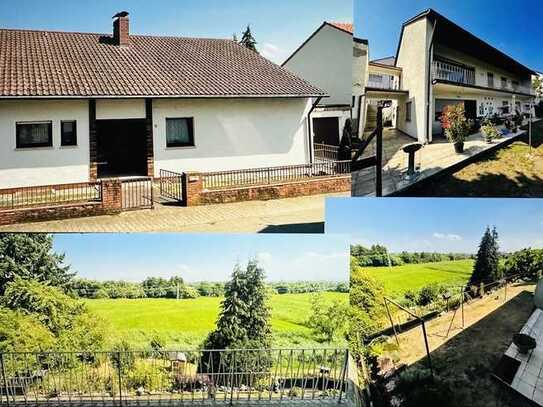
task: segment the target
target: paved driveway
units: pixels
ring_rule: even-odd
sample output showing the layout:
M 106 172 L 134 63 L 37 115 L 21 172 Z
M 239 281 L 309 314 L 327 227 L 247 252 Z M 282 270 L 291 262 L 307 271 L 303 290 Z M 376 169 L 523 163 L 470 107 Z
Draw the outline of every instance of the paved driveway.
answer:
M 348 196 L 348 193 L 311 196 L 264 201 L 255 201 L 195 207 L 168 206 L 157 204 L 154 209 L 134 211 L 111 216 L 102 216 L 2 226 L 0 231 L 35 232 L 154 232 L 167 231 L 208 232 L 319 233 L 324 233 L 324 209 L 326 197 L 335 197 Z

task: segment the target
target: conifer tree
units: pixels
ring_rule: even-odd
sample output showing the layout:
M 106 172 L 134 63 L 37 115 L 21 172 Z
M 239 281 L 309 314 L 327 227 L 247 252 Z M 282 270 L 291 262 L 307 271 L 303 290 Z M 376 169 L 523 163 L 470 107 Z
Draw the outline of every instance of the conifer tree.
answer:
M 477 254 L 472 275 L 468 284 L 477 284 L 487 282 L 494 281 L 500 278 L 499 267 L 499 253 L 498 234 L 495 227 L 491 229 L 487 227 L 481 240 Z
M 242 37 L 239 43 L 245 47 L 253 51 L 258 53 L 256 46 L 257 43 L 251 31 L 250 26 L 251 25 L 247 25 L 247 27 L 244 32 L 243 31 Z

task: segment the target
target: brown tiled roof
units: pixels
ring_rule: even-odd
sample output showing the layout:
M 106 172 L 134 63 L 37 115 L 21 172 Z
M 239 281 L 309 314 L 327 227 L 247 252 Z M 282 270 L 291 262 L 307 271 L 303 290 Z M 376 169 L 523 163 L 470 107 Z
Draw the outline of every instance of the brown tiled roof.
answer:
M 130 35 L 131 46 L 122 47 L 112 44 L 110 35 L 99 34 L 0 29 L 0 97 L 105 97 L 109 96 L 204 97 L 222 96 L 227 97 L 313 96 L 324 95 L 323 91 L 257 54 L 239 45 L 232 40 Z
M 352 23 L 336 22 L 329 22 L 329 24 L 339 29 L 350 33 L 353 34 L 353 25 Z

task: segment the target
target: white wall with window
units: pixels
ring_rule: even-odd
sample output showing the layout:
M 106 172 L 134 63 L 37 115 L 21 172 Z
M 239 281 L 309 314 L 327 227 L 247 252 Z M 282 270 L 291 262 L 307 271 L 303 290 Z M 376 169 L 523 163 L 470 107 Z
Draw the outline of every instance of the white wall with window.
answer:
M 88 182 L 89 174 L 88 100 L 71 101 L 65 100 L 23 100 L 6 100 L 0 102 L 0 188 L 80 182 Z
M 155 172 L 157 177 L 160 169 L 175 171 L 212 171 L 299 164 L 307 163 L 309 159 L 309 138 L 307 134 L 307 114 L 311 106 L 310 99 L 276 99 L 184 99 L 172 100 L 156 99 L 153 103 L 153 116 Z

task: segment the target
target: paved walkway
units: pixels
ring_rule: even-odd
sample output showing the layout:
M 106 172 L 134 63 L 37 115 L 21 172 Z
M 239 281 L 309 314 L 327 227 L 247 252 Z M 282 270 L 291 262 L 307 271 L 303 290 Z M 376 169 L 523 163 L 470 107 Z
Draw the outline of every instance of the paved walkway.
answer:
M 481 133 L 473 134 L 466 140 L 463 154 L 455 154 L 453 145 L 442 138 L 436 139 L 433 143 L 426 145 L 416 153 L 415 165 L 419 170 L 419 174 L 416 178 L 409 180 L 404 177 L 407 170 L 407 154 L 402 151 L 401 147 L 405 144 L 416 141 L 415 140 L 395 129 L 386 129 L 383 135 L 383 197 L 403 189 L 413 184 L 450 168 L 483 153 L 488 150 L 510 143 L 512 139 L 522 136 L 526 132 L 520 131 L 514 134 L 509 134 L 489 144 L 485 142 Z M 371 196 L 375 194 L 375 168 L 369 168 L 352 173 L 352 196 Z M 371 144 L 369 148 L 376 148 Z
M 255 201 L 194 207 L 169 206 L 157 204 L 154 209 L 125 212 L 118 215 L 90 217 L 2 226 L 0 231 L 33 232 L 157 232 L 165 231 L 214 232 L 320 233 L 324 232 L 325 201 L 326 197 L 347 197 L 348 193 L 331 194 L 262 201 Z

